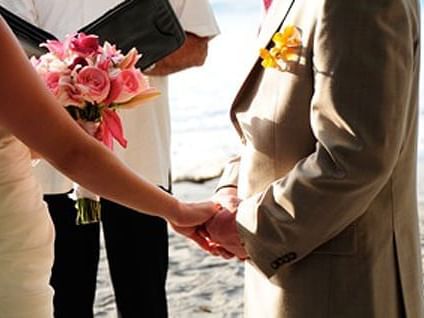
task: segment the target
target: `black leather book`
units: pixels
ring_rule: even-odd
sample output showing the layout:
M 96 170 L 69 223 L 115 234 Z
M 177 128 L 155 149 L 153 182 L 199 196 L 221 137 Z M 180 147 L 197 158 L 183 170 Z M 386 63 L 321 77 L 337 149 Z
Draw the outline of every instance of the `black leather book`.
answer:
M 5 7 L 0 6 L 0 14 L 8 24 L 20 42 L 23 48 L 28 56 L 39 56 L 47 51 L 43 48 L 39 47 L 40 44 L 49 40 L 57 39 L 54 35 L 49 33 L 22 19 L 16 15 L 4 8 Z
M 101 41 L 108 41 L 114 44 L 125 53 L 135 46 L 142 56 L 137 65 L 143 70 L 147 68 L 159 60 L 171 53 L 182 45 L 185 39 L 185 35 L 171 6 L 167 0 L 126 0 L 110 10 L 94 21 L 76 31 L 99 36 Z M 46 52 L 44 48 L 40 48 L 40 44 L 49 40 L 57 39 L 54 35 L 24 20 L 0 5 L 0 13 L 8 24 L 19 40 L 24 49 L 30 57 L 32 55 L 38 56 Z

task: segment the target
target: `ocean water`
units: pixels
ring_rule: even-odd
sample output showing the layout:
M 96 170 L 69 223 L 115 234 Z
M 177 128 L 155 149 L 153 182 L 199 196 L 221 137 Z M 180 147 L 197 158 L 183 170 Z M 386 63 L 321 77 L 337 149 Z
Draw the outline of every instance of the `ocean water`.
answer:
M 263 13 L 260 0 L 212 0 L 211 2 L 222 33 L 210 42 L 209 53 L 206 64 L 202 67 L 189 70 L 170 76 L 170 90 L 173 138 L 172 143 L 173 175 L 175 180 L 188 179 L 198 179 L 207 178 L 219 174 L 223 164 L 228 157 L 238 152 L 240 148 L 239 141 L 229 119 L 229 109 L 233 98 L 241 82 L 247 63 L 248 52 L 253 49 L 252 45 Z M 419 162 L 420 180 L 424 179 L 424 103 L 421 102 L 420 111 Z M 423 187 L 420 185 L 420 198 L 424 197 Z M 424 92 L 424 81 L 421 81 L 421 92 Z
M 239 141 L 229 119 L 229 111 L 232 100 L 242 80 L 242 70 L 246 68 L 247 60 L 247 52 L 251 51 L 253 40 L 256 34 L 262 13 L 259 0 L 212 0 L 211 3 L 220 28 L 221 33 L 210 41 L 208 56 L 205 65 L 199 68 L 194 68 L 170 76 L 170 90 L 172 125 L 172 154 L 174 179 L 202 179 L 219 174 L 223 165 L 230 155 L 237 153 L 239 149 Z

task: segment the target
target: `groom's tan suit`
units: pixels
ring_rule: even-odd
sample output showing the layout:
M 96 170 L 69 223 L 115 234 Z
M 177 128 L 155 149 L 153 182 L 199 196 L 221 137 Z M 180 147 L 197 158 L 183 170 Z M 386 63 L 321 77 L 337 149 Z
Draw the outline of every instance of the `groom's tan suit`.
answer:
M 268 46 L 274 33 L 292 24 L 301 30 L 303 48 L 299 61 L 289 65 L 286 71 L 262 67 L 258 55 L 253 58 L 252 67 L 235 100 L 231 112 L 232 119 L 244 145 L 240 156 L 229 163 L 218 186 L 237 186 L 239 195 L 243 200 L 237 216 L 241 238 L 251 259 L 246 266 L 246 316 L 254 318 L 286 317 L 291 318 L 423 318 L 421 268 L 416 197 L 416 150 L 418 103 L 419 53 L 420 45 L 418 0 L 274 0 L 261 29 L 257 48 Z

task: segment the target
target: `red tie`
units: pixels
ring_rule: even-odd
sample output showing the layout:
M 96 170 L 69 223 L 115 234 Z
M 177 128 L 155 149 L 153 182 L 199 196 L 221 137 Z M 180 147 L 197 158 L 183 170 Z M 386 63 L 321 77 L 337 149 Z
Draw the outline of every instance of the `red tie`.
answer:
M 272 0 L 263 0 L 264 4 L 266 10 L 268 10 L 269 6 L 270 7 Z

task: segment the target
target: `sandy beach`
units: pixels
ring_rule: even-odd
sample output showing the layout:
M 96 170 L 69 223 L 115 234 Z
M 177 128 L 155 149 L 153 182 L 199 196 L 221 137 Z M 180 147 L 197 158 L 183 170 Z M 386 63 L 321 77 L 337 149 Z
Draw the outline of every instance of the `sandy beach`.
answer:
M 216 318 L 221 317 L 230 318 L 242 316 L 243 266 L 241 262 L 224 260 L 207 254 L 195 246 L 195 244 L 177 235 L 170 228 L 170 258 L 167 289 L 168 293 L 169 318 L 197 318 L 207 317 Z M 113 318 L 117 317 L 114 301 L 113 291 L 111 287 L 104 248 L 102 249 L 100 265 L 98 276 L 98 285 L 95 309 L 95 317 Z M 187 200 L 197 200 L 206 199 L 211 196 L 217 180 L 212 180 L 205 183 L 179 182 L 174 185 L 174 192 L 177 197 Z
M 229 318 L 242 317 L 243 305 L 243 267 L 240 262 L 223 260 L 206 254 L 190 242 L 170 230 L 170 260 L 167 289 L 168 293 L 168 305 L 170 318 Z M 103 249 L 98 276 L 98 289 L 96 298 L 95 317 L 117 318 L 114 301 L 113 291 L 110 283 L 104 251 Z M 187 200 L 198 200 L 208 198 L 212 192 L 216 183 L 216 179 L 203 183 L 181 182 L 175 184 L 174 191 L 177 197 Z M 421 196 L 420 209 L 421 241 L 424 250 L 424 200 Z M 419 193 L 423 193 L 423 189 L 421 185 Z

